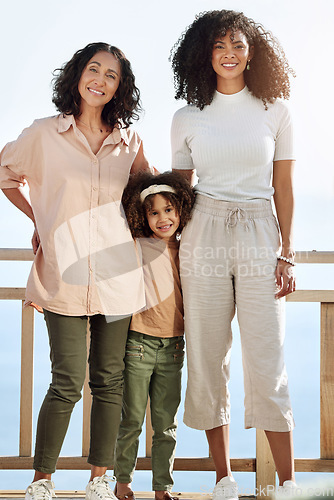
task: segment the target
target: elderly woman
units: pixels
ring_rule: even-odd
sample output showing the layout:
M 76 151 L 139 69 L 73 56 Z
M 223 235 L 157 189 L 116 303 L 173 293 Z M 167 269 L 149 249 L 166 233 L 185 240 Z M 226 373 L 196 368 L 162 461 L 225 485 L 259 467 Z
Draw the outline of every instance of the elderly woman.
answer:
M 37 120 L 13 142 L 6 145 L 1 154 L 0 185 L 8 199 L 32 220 L 36 229 L 32 244 L 36 255 L 28 281 L 26 295 L 27 303 L 43 309 L 49 336 L 52 367 L 52 381 L 41 408 L 38 420 L 34 464 L 35 474 L 32 484 L 27 488 L 26 499 L 48 499 L 54 495 L 54 485 L 51 480 L 75 403 L 80 399 L 86 370 L 86 331 L 89 324 L 91 338 L 89 358 L 90 386 L 93 398 L 91 418 L 91 443 L 88 461 L 91 465 L 91 475 L 86 492 L 86 499 L 115 498 L 109 486 L 106 470 L 113 462 L 113 453 L 121 416 L 123 384 L 123 361 L 130 315 L 144 305 L 142 278 L 134 244 L 121 209 L 121 195 L 131 173 L 149 169 L 141 140 L 129 127 L 132 120 L 138 118 L 139 94 L 129 61 L 119 49 L 104 43 L 92 43 L 75 53 L 70 61 L 59 70 L 54 82 L 53 101 L 60 113 L 56 116 Z M 31 205 L 20 189 L 25 182 L 29 185 Z
M 230 353 L 232 341 L 231 321 L 237 309 L 242 346 L 245 393 L 245 427 L 265 430 L 274 458 L 281 486 L 289 491 L 295 487 L 294 478 L 292 431 L 294 424 L 290 402 L 283 351 L 284 330 L 282 297 L 294 290 L 292 230 L 293 208 L 292 174 L 294 166 L 291 122 L 288 109 L 278 98 L 289 98 L 289 67 L 282 48 L 270 32 L 241 13 L 223 10 L 208 12 L 198 16 L 175 45 L 172 56 L 177 98 L 185 98 L 188 105 L 175 113 L 172 129 L 173 167 L 190 180 L 195 169 L 198 177 L 196 200 L 192 218 L 182 235 L 180 254 L 181 276 L 184 297 L 188 376 L 184 420 L 191 427 L 205 430 L 217 472 L 217 480 L 212 500 L 238 499 L 238 489 L 231 472 L 229 456 L 229 433 L 230 411 L 228 386 Z M 278 223 L 272 212 L 272 196 L 275 204 Z

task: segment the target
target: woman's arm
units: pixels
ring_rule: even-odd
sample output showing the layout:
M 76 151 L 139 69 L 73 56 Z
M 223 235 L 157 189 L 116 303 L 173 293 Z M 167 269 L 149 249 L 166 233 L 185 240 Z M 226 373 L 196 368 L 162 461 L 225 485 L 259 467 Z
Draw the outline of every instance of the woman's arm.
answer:
M 21 188 L 3 188 L 2 190 L 5 196 L 20 210 L 31 219 L 35 225 L 35 220 L 31 205 L 25 196 Z
M 40 243 L 38 232 L 36 226 L 35 219 L 32 208 L 29 202 L 25 196 L 21 188 L 3 188 L 2 190 L 5 196 L 20 210 L 31 219 L 35 227 L 32 239 L 32 245 L 34 254 L 36 254 L 38 248 Z
M 291 160 L 281 160 L 274 162 L 273 170 L 273 186 L 275 190 L 274 195 L 274 201 L 279 225 L 281 234 L 282 244 L 282 248 L 281 255 L 286 258 L 293 259 L 295 254 L 292 241 L 294 206 L 293 184 L 292 180 L 295 161 Z M 293 273 L 293 266 L 279 259 L 276 270 L 276 280 L 280 290 L 275 297 L 280 298 L 290 293 L 295 290 L 295 279 Z
M 130 173 L 131 175 L 137 173 L 141 171 L 146 171 L 151 172 L 153 173 L 149 165 L 149 163 L 145 156 L 143 147 L 143 143 L 141 142 L 138 152 L 134 161 L 132 165 Z

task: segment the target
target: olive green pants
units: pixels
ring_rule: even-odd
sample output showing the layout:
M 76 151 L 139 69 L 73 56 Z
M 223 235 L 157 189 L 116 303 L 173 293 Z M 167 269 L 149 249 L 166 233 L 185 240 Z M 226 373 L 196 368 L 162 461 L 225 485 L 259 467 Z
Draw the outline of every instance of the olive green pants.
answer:
M 57 461 L 69 423 L 72 411 L 76 402 L 80 400 L 86 372 L 87 358 L 86 337 L 88 320 L 91 336 L 89 358 L 90 389 L 93 397 L 91 415 L 91 438 L 88 462 L 96 466 L 113 466 L 115 442 L 118 434 L 122 406 L 124 357 L 127 334 L 130 318 L 124 318 L 112 321 L 107 317 L 100 315 L 76 317 L 59 315 L 45 310 L 44 314 L 49 336 L 52 380 L 40 410 L 37 427 L 34 469 L 44 473 L 51 473 L 55 471 Z
M 116 454 L 114 471 L 118 481 L 122 483 L 128 483 L 132 482 L 137 456 L 139 441 L 145 415 L 148 398 L 150 395 L 151 417 L 152 427 L 154 431 L 152 445 L 152 470 L 153 476 L 152 489 L 156 491 L 171 490 L 173 483 L 172 474 L 176 443 L 176 433 L 177 423 L 176 414 L 180 403 L 181 393 L 181 376 L 184 354 L 184 342 L 183 337 L 161 338 L 130 331 L 128 337 L 126 349 L 124 380 L 124 393 L 122 419 L 116 446 Z

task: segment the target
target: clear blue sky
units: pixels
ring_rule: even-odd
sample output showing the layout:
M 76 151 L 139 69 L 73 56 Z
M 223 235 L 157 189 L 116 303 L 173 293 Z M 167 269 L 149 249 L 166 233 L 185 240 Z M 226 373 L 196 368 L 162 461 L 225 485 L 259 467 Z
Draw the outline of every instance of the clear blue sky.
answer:
M 193 21 L 195 14 L 208 10 L 226 8 L 241 10 L 272 31 L 282 43 L 289 60 L 298 75 L 292 86 L 291 109 L 295 125 L 298 162 L 295 175 L 296 201 L 295 248 L 301 250 L 333 250 L 334 178 L 334 162 L 332 153 L 334 104 L 332 86 L 334 69 L 332 47 L 333 42 L 332 23 L 334 16 L 334 3 L 327 0 L 238 0 L 222 1 L 195 0 L 160 2 L 143 0 L 92 2 L 85 0 L 33 0 L 26 2 L 20 1 L 2 4 L 2 25 L 0 33 L 2 52 L 2 66 L 0 82 L 1 146 L 13 139 L 36 118 L 56 114 L 50 98 L 52 71 L 69 59 L 76 50 L 93 41 L 105 41 L 120 47 L 131 61 L 141 93 L 145 114 L 136 127 L 142 137 L 148 158 L 161 172 L 170 168 L 170 153 L 169 134 L 172 115 L 183 103 L 174 100 L 172 78 L 168 57 L 170 49 L 186 26 Z M 318 311 L 316 307 L 293 305 L 288 306 L 287 360 L 297 423 L 296 434 L 296 456 L 318 454 L 318 429 L 314 430 L 314 420 L 318 426 L 317 376 L 318 334 Z M 19 308 L 13 303 L 0 304 L 1 318 L 0 332 L 2 347 L 0 373 L 2 401 L 6 409 L 0 416 L 0 454 L 17 454 L 18 365 L 14 358 L 18 352 Z M 241 363 L 237 340 L 232 367 L 232 402 L 234 406 L 231 446 L 231 456 L 254 456 L 254 431 L 243 431 Z M 0 247 L 29 247 L 32 229 L 31 224 L 0 195 Z M 36 415 L 48 376 L 47 341 L 42 318 L 38 315 L 36 331 L 38 362 L 36 369 Z M 330 288 L 333 282 L 333 269 L 317 265 L 312 270 L 300 265 L 298 277 L 300 288 Z M 180 426 L 178 456 L 206 454 L 204 434 Z M 209 491 L 213 482 L 213 474 L 204 475 L 176 473 L 176 490 Z M 28 266 L 24 264 L 0 264 L 0 286 L 24 286 Z M 88 473 L 59 473 L 55 478 L 59 489 L 84 489 Z M 31 478 L 31 472 L 8 473 L 0 471 L 0 488 L 24 488 Z M 73 424 L 63 454 L 80 453 L 80 433 Z M 137 489 L 150 489 L 149 474 L 138 475 Z M 245 474 L 239 480 L 245 487 L 251 485 L 253 478 Z M 297 349 L 301 354 L 297 366 L 294 354 Z

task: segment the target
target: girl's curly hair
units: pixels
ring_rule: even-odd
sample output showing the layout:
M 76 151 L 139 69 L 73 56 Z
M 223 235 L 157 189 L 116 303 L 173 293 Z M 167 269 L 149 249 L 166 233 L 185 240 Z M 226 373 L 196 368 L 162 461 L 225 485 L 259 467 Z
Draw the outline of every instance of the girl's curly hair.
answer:
M 91 58 L 97 53 L 102 51 L 110 53 L 116 58 L 120 65 L 121 69 L 121 74 L 119 86 L 113 99 L 105 105 L 102 114 L 102 120 L 113 129 L 116 126 L 123 128 L 129 127 L 133 120 L 138 120 L 141 109 L 139 89 L 135 86 L 135 78 L 130 63 L 121 50 L 114 46 L 101 42 L 98 42 L 89 44 L 75 53 L 69 62 L 65 63 L 62 68 L 54 70 L 55 77 L 53 80 L 53 96 L 52 101 L 60 112 L 69 115 L 79 116 L 81 97 L 78 90 L 78 84 L 84 69 Z
M 180 216 L 180 223 L 177 232 L 181 232 L 185 225 L 190 220 L 191 212 L 195 198 L 194 191 L 186 179 L 179 174 L 174 172 L 166 172 L 155 176 L 155 175 L 145 172 L 133 174 L 124 190 L 122 198 L 122 202 L 130 230 L 133 238 L 150 237 L 153 233 L 148 224 L 146 215 L 147 211 L 151 209 L 154 195 L 150 195 L 145 198 L 144 203 L 140 199 L 140 193 L 145 189 L 154 184 L 166 184 L 174 188 L 177 193 L 165 192 L 158 193 L 169 200 Z
M 295 75 L 289 65 L 281 45 L 271 32 L 265 30 L 263 26 L 246 17 L 243 13 L 230 10 L 217 10 L 199 14 L 178 40 L 171 50 L 170 57 L 174 73 L 175 99 L 184 98 L 188 104 L 193 104 L 202 110 L 205 106 L 211 104 L 217 85 L 216 75 L 211 64 L 213 45 L 218 36 L 224 37 L 229 29 L 233 40 L 234 33 L 239 29 L 245 36 L 249 45 L 254 47 L 254 55 L 250 62 L 250 69 L 244 72 L 245 82 L 252 94 L 263 101 L 264 105 L 274 102 L 278 98 L 288 99 L 290 94 L 290 87 L 289 74 Z

